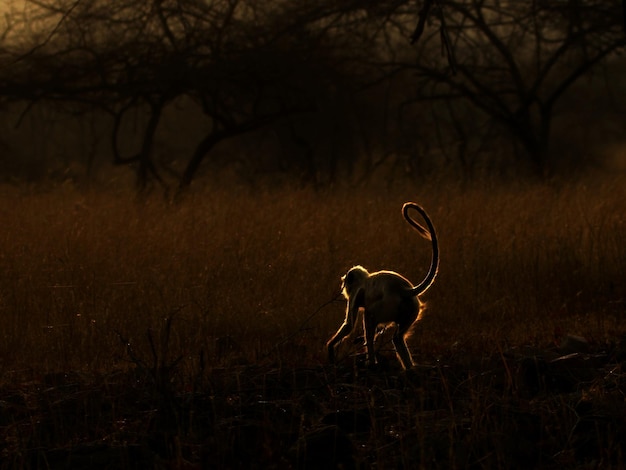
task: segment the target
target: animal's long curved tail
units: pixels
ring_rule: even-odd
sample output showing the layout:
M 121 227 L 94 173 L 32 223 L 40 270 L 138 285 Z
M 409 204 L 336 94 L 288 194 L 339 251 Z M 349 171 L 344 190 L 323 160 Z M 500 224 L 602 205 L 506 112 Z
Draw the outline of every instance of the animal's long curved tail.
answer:
M 403 205 L 402 212 L 404 217 L 409 224 L 425 238 L 431 240 L 432 244 L 432 255 L 430 268 L 427 274 L 421 283 L 411 289 L 411 293 L 416 296 L 421 294 L 431 287 L 438 272 L 439 262 L 439 253 L 438 242 L 434 225 L 425 210 L 419 205 L 413 202 L 408 202 Z M 426 223 L 428 230 L 421 225 L 410 216 L 409 209 L 414 209 L 422 216 Z

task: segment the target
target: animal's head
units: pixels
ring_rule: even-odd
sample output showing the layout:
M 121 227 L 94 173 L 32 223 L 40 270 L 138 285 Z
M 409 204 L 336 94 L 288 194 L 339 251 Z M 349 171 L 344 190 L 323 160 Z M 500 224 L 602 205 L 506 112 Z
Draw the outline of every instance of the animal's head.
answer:
M 342 290 L 343 294 L 346 299 L 354 293 L 363 283 L 369 277 L 369 273 L 366 269 L 359 265 L 351 268 L 345 275 L 341 277 L 342 285 Z

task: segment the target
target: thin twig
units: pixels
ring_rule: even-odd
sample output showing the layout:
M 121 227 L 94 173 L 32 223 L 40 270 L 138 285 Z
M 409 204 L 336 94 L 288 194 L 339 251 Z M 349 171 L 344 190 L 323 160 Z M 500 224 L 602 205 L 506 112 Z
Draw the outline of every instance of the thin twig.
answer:
M 281 346 L 285 344 L 291 339 L 303 331 L 304 326 L 313 318 L 324 308 L 333 303 L 337 301 L 342 295 L 341 290 L 334 295 L 331 299 L 320 306 L 313 312 L 301 322 L 297 329 L 285 337 L 279 342 L 272 347 L 262 358 L 268 357 L 271 352 L 277 349 Z

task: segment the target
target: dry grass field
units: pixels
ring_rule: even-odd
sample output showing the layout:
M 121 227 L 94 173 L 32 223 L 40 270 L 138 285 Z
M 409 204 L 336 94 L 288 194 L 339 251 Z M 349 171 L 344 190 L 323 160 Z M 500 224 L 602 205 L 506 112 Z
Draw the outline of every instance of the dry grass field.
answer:
M 156 194 L 139 199 L 131 191 L 6 187 L 0 188 L 0 383 L 0 468 L 424 468 L 622 468 L 624 453 L 626 372 L 621 369 L 626 356 L 626 185 L 617 178 L 589 179 L 576 182 L 460 185 L 438 182 L 425 187 L 400 184 L 387 189 L 217 188 L 193 191 L 175 205 Z M 428 269 L 431 247 L 404 223 L 399 208 L 409 199 L 425 206 L 439 231 L 441 251 L 440 276 L 424 297 L 429 309 L 409 341 L 417 369 L 403 374 L 389 348 L 383 346 L 383 366 L 374 372 L 364 369 L 358 349 L 348 350 L 336 368 L 326 364 L 324 343 L 342 321 L 345 305 L 337 297 L 340 276 L 354 264 L 400 272 L 418 283 Z M 566 334 L 586 338 L 580 349 L 565 350 Z

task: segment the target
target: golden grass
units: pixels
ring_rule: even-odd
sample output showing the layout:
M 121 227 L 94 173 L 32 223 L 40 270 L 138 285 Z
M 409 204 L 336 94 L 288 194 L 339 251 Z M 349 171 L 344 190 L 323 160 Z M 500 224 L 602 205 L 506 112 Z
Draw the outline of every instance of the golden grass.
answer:
M 150 358 L 149 330 L 156 343 L 168 316 L 175 316 L 167 355 L 194 362 L 201 353 L 213 364 L 235 360 L 259 361 L 285 337 L 284 359 L 314 364 L 325 361 L 323 343 L 343 319 L 343 302 L 326 305 L 301 329 L 301 323 L 337 293 L 340 275 L 356 262 L 370 269 L 395 269 L 418 283 L 427 270 L 430 257 L 429 244 L 417 236 L 401 218 L 400 207 L 405 200 L 417 200 L 429 211 L 442 240 L 440 276 L 425 298 L 430 306 L 411 343 L 417 362 L 455 351 L 491 351 L 527 343 L 547 344 L 559 332 L 577 333 L 597 342 L 611 341 L 626 331 L 622 318 L 626 307 L 626 188 L 616 180 L 589 180 L 580 183 L 502 185 L 486 183 L 469 188 L 443 182 L 425 187 L 402 184 L 383 191 L 371 189 L 338 189 L 323 191 L 288 188 L 254 191 L 249 188 L 198 190 L 177 204 L 168 204 L 158 194 L 138 201 L 131 191 L 82 191 L 63 186 L 48 190 L 1 187 L 0 216 L 4 227 L 0 233 L 0 372 L 5 378 L 26 372 L 75 371 L 105 371 L 124 365 L 129 359 L 121 338 L 129 340 L 136 356 Z

